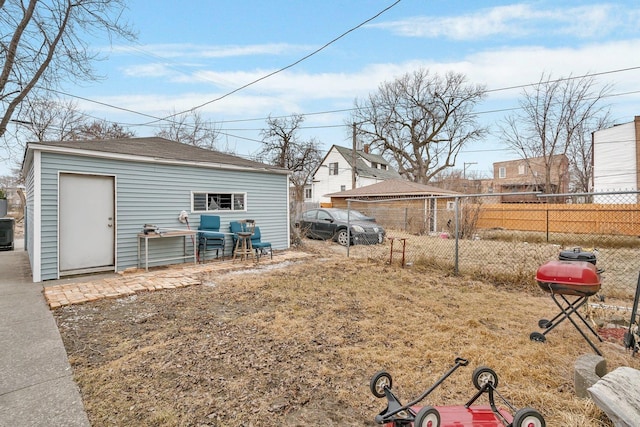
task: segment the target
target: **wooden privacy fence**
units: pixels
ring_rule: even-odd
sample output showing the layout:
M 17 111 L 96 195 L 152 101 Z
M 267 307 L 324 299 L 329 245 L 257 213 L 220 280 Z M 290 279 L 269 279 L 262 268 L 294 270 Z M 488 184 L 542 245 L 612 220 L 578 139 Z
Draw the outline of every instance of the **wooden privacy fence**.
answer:
M 479 214 L 476 226 L 479 229 L 488 229 L 497 228 L 523 231 L 621 235 L 640 236 L 640 204 L 495 204 L 480 204 L 479 209 Z

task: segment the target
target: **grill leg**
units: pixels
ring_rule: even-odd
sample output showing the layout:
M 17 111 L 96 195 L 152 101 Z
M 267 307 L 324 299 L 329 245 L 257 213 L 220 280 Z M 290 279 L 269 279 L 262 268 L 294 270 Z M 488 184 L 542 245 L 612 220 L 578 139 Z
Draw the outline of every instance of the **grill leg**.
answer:
M 587 321 L 580 313 L 575 310 L 568 314 L 570 314 L 574 313 L 581 319 L 583 323 L 592 333 L 600 342 L 603 342 L 602 338 L 599 335 L 591 326 Z M 564 295 L 561 295 L 564 301 L 568 303 L 568 302 Z M 586 302 L 588 299 L 588 297 L 585 297 L 584 301 Z
M 601 338 L 582 316 L 576 310 L 586 303 L 588 297 L 581 297 L 572 303 L 569 302 L 563 294 L 559 296 L 570 306 L 566 308 L 557 300 L 556 296 L 553 292 L 551 295 L 553 300 L 562 311 L 564 314 L 563 318 L 543 333 L 544 335 L 564 320 L 565 318 L 569 320 L 591 347 L 598 355 L 603 356 L 600 351 L 584 332 L 571 316 L 572 314 L 576 314 L 594 335 L 602 342 Z
M 586 303 L 587 299 L 584 297 L 580 297 L 572 302 L 567 301 L 563 295 L 563 299 L 567 302 L 568 306 L 565 308 L 558 302 L 554 293 L 551 294 L 553 300 L 556 305 L 560 308 L 561 312 L 556 315 L 550 322 L 552 324 L 541 334 L 545 335 L 548 333 L 570 316 L 573 313 Z
M 562 311 L 556 315 L 553 319 L 550 320 L 545 328 L 549 331 L 554 328 L 564 320 L 566 319 L 568 309 L 570 313 L 575 311 L 585 303 L 586 299 L 583 297 L 579 297 L 572 302 L 570 302 L 565 298 L 563 297 L 567 304 L 566 310 L 561 308 Z M 555 299 L 552 293 L 552 297 Z

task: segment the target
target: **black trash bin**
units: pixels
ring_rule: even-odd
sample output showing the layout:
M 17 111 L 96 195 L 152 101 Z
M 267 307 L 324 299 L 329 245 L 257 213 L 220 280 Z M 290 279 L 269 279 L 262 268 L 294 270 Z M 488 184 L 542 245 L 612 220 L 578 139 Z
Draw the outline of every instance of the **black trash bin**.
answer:
M 14 218 L 0 218 L 0 250 L 14 250 L 14 228 L 15 222 Z

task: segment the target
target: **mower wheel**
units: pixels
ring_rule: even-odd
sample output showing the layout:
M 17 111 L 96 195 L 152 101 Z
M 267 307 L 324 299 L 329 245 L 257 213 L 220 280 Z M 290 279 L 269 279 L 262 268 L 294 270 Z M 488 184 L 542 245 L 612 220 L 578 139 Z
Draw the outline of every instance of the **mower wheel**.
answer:
M 513 427 L 547 427 L 544 419 L 540 413 L 534 409 L 530 408 L 524 408 L 519 410 L 514 414 L 514 418 L 512 424 Z
M 414 421 L 414 427 L 440 427 L 440 415 L 437 409 L 431 406 L 426 406 L 422 408 L 417 414 Z
M 472 381 L 475 387 L 480 390 L 488 383 L 492 384 L 494 389 L 496 389 L 498 385 L 498 378 L 496 373 L 491 369 L 485 366 L 480 366 L 473 371 L 472 377 Z
M 552 326 L 552 324 L 549 320 L 545 319 L 540 319 L 538 323 L 538 326 L 543 329 L 546 329 Z
M 530 335 L 530 340 L 532 341 L 541 342 L 545 342 L 546 340 L 546 336 L 545 338 L 544 334 L 537 332 L 532 332 Z
M 375 397 L 380 398 L 385 397 L 385 387 L 391 389 L 392 385 L 392 377 L 388 372 L 384 371 L 379 371 L 371 378 L 370 385 L 370 389 L 372 393 Z

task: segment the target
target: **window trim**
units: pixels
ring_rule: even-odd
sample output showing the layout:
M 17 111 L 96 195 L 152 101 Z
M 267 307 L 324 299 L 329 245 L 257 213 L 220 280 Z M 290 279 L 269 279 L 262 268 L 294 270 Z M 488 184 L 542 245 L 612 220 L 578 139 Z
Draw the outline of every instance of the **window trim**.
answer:
M 499 179 L 503 179 L 506 178 L 506 167 L 499 167 L 498 174 Z
M 246 212 L 248 203 L 247 202 L 247 192 L 230 192 L 208 191 L 193 191 L 192 189 L 190 199 L 191 197 L 191 212 L 196 213 L 226 212 Z M 209 200 L 209 195 L 226 195 L 231 196 L 231 209 L 209 209 L 209 202 L 205 203 L 205 210 L 196 210 L 195 196 L 204 194 L 207 201 Z M 241 195 L 243 200 L 242 209 L 234 209 L 235 205 L 235 196 Z
M 330 175 L 338 175 L 339 167 L 338 162 L 331 162 L 328 164 L 329 174 Z

